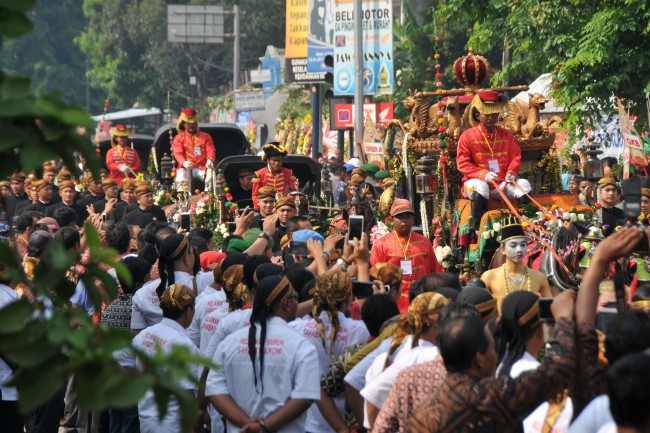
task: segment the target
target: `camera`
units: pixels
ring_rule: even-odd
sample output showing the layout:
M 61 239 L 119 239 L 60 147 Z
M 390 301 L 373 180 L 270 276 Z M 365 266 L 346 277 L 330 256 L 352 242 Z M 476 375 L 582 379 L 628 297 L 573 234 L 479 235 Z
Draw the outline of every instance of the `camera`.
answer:
M 640 225 L 638 218 L 641 213 L 641 178 L 626 179 L 622 185 L 624 200 L 624 210 L 625 216 L 628 221 L 628 226 L 633 225 Z M 648 246 L 648 242 L 645 236 L 643 236 L 635 247 L 634 252 L 642 255 L 646 255 L 650 254 Z

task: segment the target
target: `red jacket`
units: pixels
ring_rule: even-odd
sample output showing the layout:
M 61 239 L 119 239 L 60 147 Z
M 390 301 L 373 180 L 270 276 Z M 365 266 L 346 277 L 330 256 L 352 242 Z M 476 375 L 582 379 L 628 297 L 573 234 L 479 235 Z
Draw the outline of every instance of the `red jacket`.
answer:
M 498 180 L 505 180 L 507 173 L 518 177 L 521 158 L 521 150 L 518 143 L 512 134 L 505 129 L 495 126 L 495 133 L 488 135 L 480 125 L 464 131 L 458 142 L 456 160 L 458 169 L 463 175 L 463 182 L 472 179 L 478 179 L 485 181 L 486 175 L 490 171 L 488 163 L 490 159 L 497 159 L 499 164 Z
M 122 164 L 126 164 L 136 174 L 141 170 L 141 162 L 138 153 L 133 149 L 129 147 L 122 147 L 118 145 L 108 150 L 106 157 L 106 165 L 109 172 L 109 176 L 115 180 L 120 187 L 123 181 L 128 176 L 119 170 Z M 133 178 L 135 177 L 129 174 L 128 178 Z
M 399 310 L 403 313 L 408 309 L 409 303 L 408 297 L 410 286 L 419 278 L 434 272 L 444 272 L 444 268 L 439 265 L 434 254 L 431 242 L 424 236 L 414 232 L 410 232 L 410 236 L 405 237 L 399 236 L 394 230 L 379 239 L 372 247 L 370 255 L 370 264 L 373 265 L 385 262 L 394 264 L 400 268 L 402 260 L 410 260 L 412 265 L 412 275 L 403 275 L 401 286 L 401 296 L 397 303 Z
M 193 136 L 184 131 L 174 138 L 172 145 L 172 153 L 180 167 L 188 159 L 192 164 L 193 168 L 197 168 L 202 170 L 206 170 L 206 164 L 208 159 L 216 164 L 216 153 L 212 138 L 209 134 L 199 131 Z
M 252 189 L 252 196 L 255 208 L 259 208 L 256 196 L 259 189 L 264 186 L 272 186 L 278 195 L 283 196 L 288 194 L 290 189 L 294 189 L 296 186 L 296 179 L 291 170 L 282 166 L 280 173 L 274 177 L 266 166 L 256 172 L 253 180 Z

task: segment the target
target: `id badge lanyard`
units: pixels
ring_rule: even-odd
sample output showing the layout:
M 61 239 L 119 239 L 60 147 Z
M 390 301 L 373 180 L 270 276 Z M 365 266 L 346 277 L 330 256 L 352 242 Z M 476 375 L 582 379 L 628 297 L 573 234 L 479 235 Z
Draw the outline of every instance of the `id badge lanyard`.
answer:
M 395 231 L 394 233 L 395 237 L 399 245 L 402 250 L 404 259 L 400 261 L 400 267 L 403 271 L 403 275 L 412 275 L 413 270 L 412 267 L 412 261 L 407 257 L 407 253 L 410 243 L 412 232 L 409 233 L 409 236 L 405 247 L 403 246 L 399 237 Z

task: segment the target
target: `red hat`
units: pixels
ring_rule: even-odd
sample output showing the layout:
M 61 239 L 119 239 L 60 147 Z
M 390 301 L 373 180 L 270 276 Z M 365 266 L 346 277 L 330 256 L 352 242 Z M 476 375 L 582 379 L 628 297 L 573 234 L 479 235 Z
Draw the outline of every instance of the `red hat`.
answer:
M 410 213 L 415 214 L 415 213 L 411 204 L 408 200 L 404 199 L 395 199 L 391 207 L 390 212 L 390 216 L 393 217 L 400 214 L 405 213 Z
M 197 112 L 192 108 L 186 108 L 181 111 L 177 123 L 177 130 L 179 133 L 184 130 L 184 123 L 198 123 L 199 117 Z
M 226 253 L 213 251 L 207 251 L 200 254 L 200 262 L 202 270 L 205 272 L 209 271 L 208 266 L 212 264 L 222 263 L 221 262 L 227 255 Z
M 118 124 L 113 128 L 111 136 L 111 146 L 113 147 L 117 145 L 117 141 L 116 137 L 128 137 L 132 135 L 133 134 L 133 130 L 124 125 L 120 124 Z
M 484 90 L 476 93 L 470 105 L 470 124 L 475 127 L 479 122 L 474 117 L 472 110 L 475 109 L 481 114 L 485 115 L 500 114 L 507 108 L 507 102 L 503 102 L 501 99 L 501 94 L 498 92 L 490 90 Z

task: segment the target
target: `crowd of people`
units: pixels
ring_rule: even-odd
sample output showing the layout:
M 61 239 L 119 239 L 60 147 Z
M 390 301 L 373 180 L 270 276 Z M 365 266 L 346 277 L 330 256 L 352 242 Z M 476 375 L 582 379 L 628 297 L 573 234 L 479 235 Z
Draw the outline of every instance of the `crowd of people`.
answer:
M 371 244 L 367 227 L 358 237 L 332 227 L 319 231 L 290 194 L 296 178 L 281 163 L 286 152 L 278 142 L 263 147 L 267 167 L 259 170 L 242 169 L 234 192 L 253 203 L 235 212 L 233 233 L 215 247 L 212 231 L 198 226 L 186 232 L 169 223 L 163 210 L 154 204 L 150 184 L 133 180 L 141 162 L 127 144 L 127 128 L 115 128 L 111 162 L 102 179 L 84 178 L 86 189 L 81 196 L 69 171 L 46 163 L 42 180 L 18 172 L 10 177 L 5 212 L 16 221 L 11 243 L 27 276 L 31 277 L 49 243 L 60 242 L 67 251 L 85 254 L 87 242 L 83 222 L 99 230 L 104 247 L 116 249 L 133 279 L 118 279 L 119 294 L 96 310 L 83 282 L 72 272 L 68 276 L 76 287 L 68 303 L 87 312 L 97 324 L 131 332 L 132 346 L 149 355 L 181 346 L 212 361 L 219 369 L 188 365 L 201 387 L 186 379 L 177 385 L 195 394 L 199 408 L 195 431 L 258 433 L 281 432 L 643 432 L 650 431 L 650 418 L 643 408 L 650 404 L 650 316 L 650 286 L 642 284 L 628 292 L 619 311 L 611 307 L 613 290 L 605 280 L 617 260 L 632 256 L 637 246 L 650 248 L 650 229 L 637 225 L 614 229 L 624 216 L 618 213 L 621 192 L 615 179 L 607 177 L 597 182 L 603 217 L 610 228 L 592 252 L 578 292 L 551 287 L 545 275 L 525 265 L 527 238 L 521 221 L 510 215 L 500 228 L 500 250 L 506 262 L 468 282 L 439 266 L 430 239 L 415 231 L 416 211 L 410 201 L 396 197 L 389 209 L 392 230 Z M 17 410 L 18 391 L 8 384 L 14 366 L 0 357 L 1 429 L 8 432 L 181 432 L 179 401 L 169 400 L 163 417 L 152 389 L 134 407 L 87 413 L 78 406 L 74 375 L 60 394 L 28 415 Z M 531 185 L 519 176 L 520 152 L 509 133 L 495 125 L 499 95 L 481 94 L 475 100 L 475 126 L 461 136 L 457 156 L 466 195 L 480 211 L 497 187 L 513 199 L 526 197 Z M 344 208 L 365 203 L 374 215 L 378 188 L 392 181 L 378 166 L 353 160 L 334 166 L 332 182 L 337 204 Z M 196 112 L 184 109 L 178 124 L 184 133 L 173 146 L 183 176 L 203 178 L 214 163 L 214 144 L 198 133 Z M 28 285 L 17 285 L 0 277 L 0 308 L 22 297 L 37 298 Z M 144 362 L 128 349 L 113 354 L 123 369 L 140 370 Z M 650 204 L 650 188 L 642 188 L 643 195 Z M 579 188 L 572 177 L 567 188 Z

